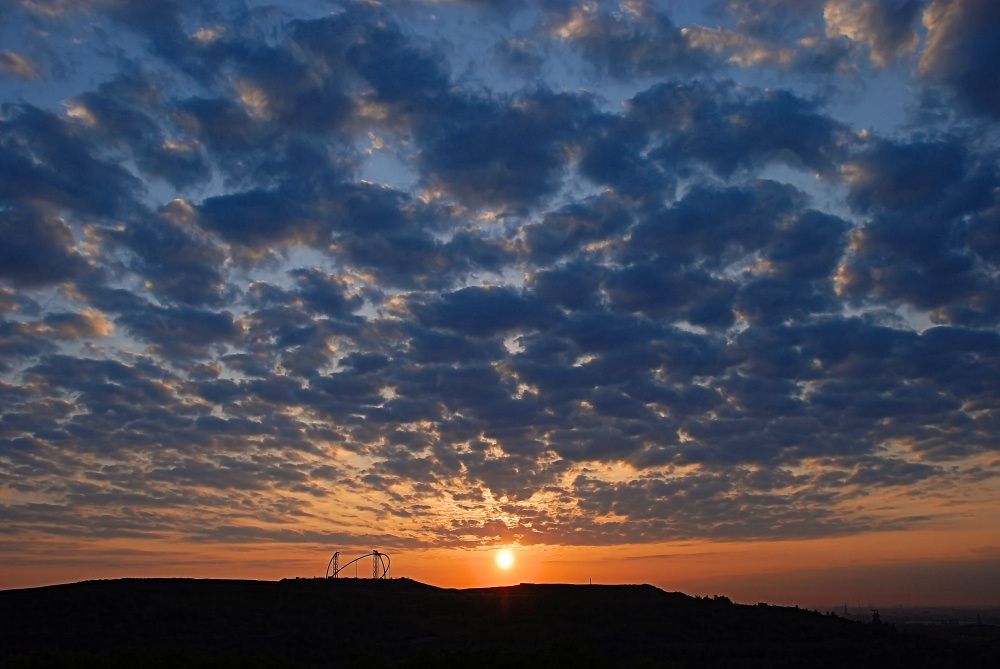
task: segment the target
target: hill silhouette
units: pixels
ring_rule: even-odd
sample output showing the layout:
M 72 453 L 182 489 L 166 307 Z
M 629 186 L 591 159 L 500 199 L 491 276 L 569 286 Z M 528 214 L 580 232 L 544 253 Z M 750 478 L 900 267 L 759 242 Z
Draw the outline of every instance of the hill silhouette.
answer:
M 173 579 L 121 579 L 0 592 L 0 663 L 5 667 L 79 666 L 88 667 L 480 667 L 1000 667 L 1000 650 L 995 642 L 962 643 L 898 632 L 892 626 L 864 624 L 797 608 L 732 604 L 727 598 L 701 599 L 663 591 L 648 585 L 536 585 L 460 590 L 438 588 L 410 580 L 306 579 L 257 581 Z

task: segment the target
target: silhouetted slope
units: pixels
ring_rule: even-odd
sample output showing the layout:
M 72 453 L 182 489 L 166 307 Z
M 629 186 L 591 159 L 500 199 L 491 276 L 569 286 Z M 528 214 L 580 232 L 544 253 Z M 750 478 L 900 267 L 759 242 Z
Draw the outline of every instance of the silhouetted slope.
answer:
M 464 667 L 955 667 L 1000 666 L 1000 653 L 995 644 L 956 644 L 791 608 L 734 605 L 725 600 L 702 600 L 645 586 L 524 585 L 491 589 L 445 590 L 407 580 L 290 580 L 275 582 L 170 579 L 124 579 L 0 592 L 0 656 L 6 666 L 113 666 Z

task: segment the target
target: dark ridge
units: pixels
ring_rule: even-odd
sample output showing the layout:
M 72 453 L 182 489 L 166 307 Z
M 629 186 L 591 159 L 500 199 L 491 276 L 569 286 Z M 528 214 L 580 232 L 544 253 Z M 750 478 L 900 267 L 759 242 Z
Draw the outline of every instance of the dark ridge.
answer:
M 886 624 L 867 624 L 797 608 L 737 605 L 723 597 L 699 599 L 645 585 L 601 586 L 550 584 L 460 590 L 439 588 L 407 579 L 295 579 L 272 581 L 170 579 L 126 579 L 80 583 L 0 592 L 0 666 L 7 667 L 436 667 L 757 667 L 1000 667 L 1000 650 L 995 637 L 963 642 L 901 632 Z

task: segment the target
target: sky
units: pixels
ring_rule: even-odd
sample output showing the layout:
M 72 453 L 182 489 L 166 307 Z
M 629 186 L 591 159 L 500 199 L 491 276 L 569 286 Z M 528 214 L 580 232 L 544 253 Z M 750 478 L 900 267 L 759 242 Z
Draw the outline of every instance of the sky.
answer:
M 781 604 L 999 604 L 1000 584 L 1000 4 L 993 0 L 423 1 L 292 2 L 129 0 L 3 0 L 0 17 L 0 589 L 123 576 L 275 578 L 320 576 L 335 550 L 346 560 L 377 550 L 391 556 L 391 573 L 450 588 L 529 582 L 652 583 L 665 589 Z M 493 558 L 510 549 L 514 564 L 504 570 Z

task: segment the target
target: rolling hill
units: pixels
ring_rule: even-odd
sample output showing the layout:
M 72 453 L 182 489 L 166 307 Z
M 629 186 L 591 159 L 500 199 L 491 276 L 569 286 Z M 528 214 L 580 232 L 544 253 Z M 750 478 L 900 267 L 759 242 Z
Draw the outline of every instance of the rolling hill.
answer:
M 5 667 L 449 667 L 1000 667 L 1000 648 L 995 640 L 952 641 L 898 631 L 890 625 L 861 623 L 798 608 L 734 604 L 725 598 L 701 599 L 644 585 L 597 586 L 548 584 L 460 590 L 438 588 L 410 580 L 305 579 L 260 581 L 171 579 L 123 579 L 80 583 L 0 592 L 0 662 Z

